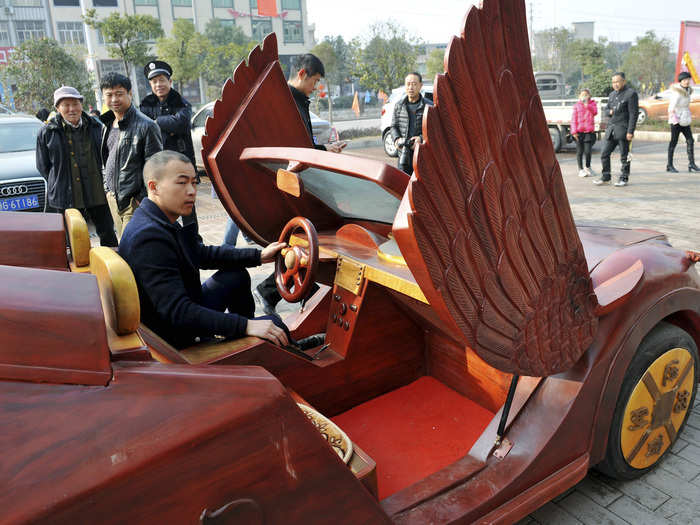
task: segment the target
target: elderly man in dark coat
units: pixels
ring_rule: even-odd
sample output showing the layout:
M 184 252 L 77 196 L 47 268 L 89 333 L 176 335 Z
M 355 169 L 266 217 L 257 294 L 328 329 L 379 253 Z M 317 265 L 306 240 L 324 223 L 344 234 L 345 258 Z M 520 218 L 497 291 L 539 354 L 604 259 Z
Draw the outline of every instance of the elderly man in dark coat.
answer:
M 85 217 L 94 223 L 101 245 L 114 247 L 118 245 L 112 218 L 103 187 L 102 166 L 100 150 L 103 124 L 84 113 L 82 106 L 83 97 L 74 87 L 63 86 L 54 91 L 54 102 L 57 112 L 40 131 L 37 137 L 36 160 L 37 169 L 47 181 L 48 191 L 48 205 L 53 211 L 61 213 L 68 208 L 78 208 Z

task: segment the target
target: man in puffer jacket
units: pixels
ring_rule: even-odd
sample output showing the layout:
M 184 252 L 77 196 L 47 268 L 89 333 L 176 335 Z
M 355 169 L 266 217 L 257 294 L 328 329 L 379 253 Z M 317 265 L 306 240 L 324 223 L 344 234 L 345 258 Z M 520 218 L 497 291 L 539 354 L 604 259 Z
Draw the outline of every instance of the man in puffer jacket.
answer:
M 688 167 L 688 172 L 700 172 L 700 168 L 695 164 L 694 157 L 694 141 L 691 129 L 690 95 L 691 91 L 690 83 L 691 75 L 687 72 L 681 72 L 678 76 L 678 83 L 670 87 L 671 95 L 668 110 L 668 121 L 670 125 L 671 133 L 671 139 L 668 148 L 668 156 L 666 172 L 677 173 L 678 171 L 673 165 L 673 154 L 678 141 L 679 136 L 682 132 L 686 140 L 687 152 L 689 162 Z
M 571 121 L 570 132 L 576 141 L 577 151 L 577 160 L 579 172 L 579 177 L 587 177 L 593 175 L 590 167 L 592 146 L 595 141 L 595 124 L 594 119 L 598 112 L 596 101 L 591 99 L 591 95 L 589 89 L 582 89 L 580 93 L 579 100 L 574 106 Z M 583 165 L 583 156 L 585 152 L 585 169 Z
M 394 108 L 391 129 L 391 135 L 399 154 L 398 168 L 410 175 L 414 172 L 412 161 L 414 148 L 423 141 L 422 132 L 422 120 L 426 104 L 432 106 L 432 102 L 424 98 L 421 93 L 422 85 L 422 76 L 415 71 L 407 75 L 405 79 L 406 96 L 397 102 Z

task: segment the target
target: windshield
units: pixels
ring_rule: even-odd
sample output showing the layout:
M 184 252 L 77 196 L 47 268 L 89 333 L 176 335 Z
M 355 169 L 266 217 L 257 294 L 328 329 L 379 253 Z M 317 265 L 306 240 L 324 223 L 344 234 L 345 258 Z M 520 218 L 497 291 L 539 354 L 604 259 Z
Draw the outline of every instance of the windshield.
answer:
M 365 220 L 392 224 L 398 208 L 400 201 L 374 182 L 338 173 L 321 168 L 309 167 L 299 173 L 304 186 L 304 191 L 309 192 L 327 205 L 343 218 Z M 276 173 L 279 168 L 287 169 L 288 165 L 283 163 L 266 162 L 262 165 Z
M 28 122 L 24 123 L 12 123 L 0 121 L 0 153 L 4 153 L 34 150 L 36 147 L 36 137 L 42 125 L 37 119 L 36 124 Z

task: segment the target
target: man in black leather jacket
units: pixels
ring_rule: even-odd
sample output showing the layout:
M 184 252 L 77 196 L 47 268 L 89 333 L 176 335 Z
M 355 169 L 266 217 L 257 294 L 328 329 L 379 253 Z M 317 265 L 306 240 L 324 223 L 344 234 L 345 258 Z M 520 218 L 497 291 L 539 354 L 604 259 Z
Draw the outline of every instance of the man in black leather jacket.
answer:
M 422 120 L 426 105 L 432 105 L 431 101 L 423 97 L 421 93 L 422 85 L 422 76 L 415 71 L 406 75 L 405 84 L 406 95 L 395 104 L 390 131 L 393 141 L 399 152 L 398 168 L 410 175 L 414 172 L 412 161 L 414 148 L 423 141 L 422 132 Z
M 120 237 L 124 228 L 132 217 L 135 210 L 146 195 L 146 190 L 143 180 L 143 168 L 147 159 L 163 149 L 160 129 L 156 123 L 142 113 L 132 104 L 130 79 L 118 73 L 109 73 L 103 77 L 100 86 L 104 100 L 110 110 L 99 117 L 105 126 L 102 138 L 101 151 L 104 168 L 105 190 L 117 233 Z
M 621 174 L 615 186 L 621 187 L 627 185 L 630 173 L 629 147 L 634 135 L 638 116 L 638 93 L 626 85 L 624 72 L 616 72 L 612 78 L 612 86 L 614 90 L 609 96 L 606 110 L 610 118 L 607 125 L 603 150 L 601 156 L 602 170 L 601 177 L 593 182 L 597 185 L 609 184 L 611 177 L 610 155 L 619 143 L 620 148 L 621 162 Z

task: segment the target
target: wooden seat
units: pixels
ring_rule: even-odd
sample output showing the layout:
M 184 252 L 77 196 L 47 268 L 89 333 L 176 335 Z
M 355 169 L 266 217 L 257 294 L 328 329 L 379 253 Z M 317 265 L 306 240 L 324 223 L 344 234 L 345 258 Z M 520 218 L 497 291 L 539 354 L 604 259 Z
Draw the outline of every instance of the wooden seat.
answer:
M 71 257 L 69 264 L 71 271 L 85 273 L 90 271 L 90 253 L 91 247 L 87 223 L 79 210 L 75 209 L 66 209 L 64 213 L 65 224 L 68 238 Z
M 263 340 L 252 336 L 231 340 L 212 341 L 200 343 L 179 351 L 175 349 L 160 337 L 140 323 L 140 307 L 137 284 L 128 263 L 117 253 L 108 247 L 97 247 L 90 250 L 90 271 L 97 277 L 107 328 L 108 342 L 113 356 L 118 359 L 142 359 L 145 351 L 154 359 L 161 362 L 170 363 L 208 364 L 260 344 Z
M 126 262 L 113 249 L 106 247 L 97 247 L 89 251 L 89 264 L 90 270 L 97 278 L 105 319 L 109 346 L 112 354 L 142 352 L 148 349 L 137 331 L 140 323 L 140 306 L 137 286 L 132 271 Z

